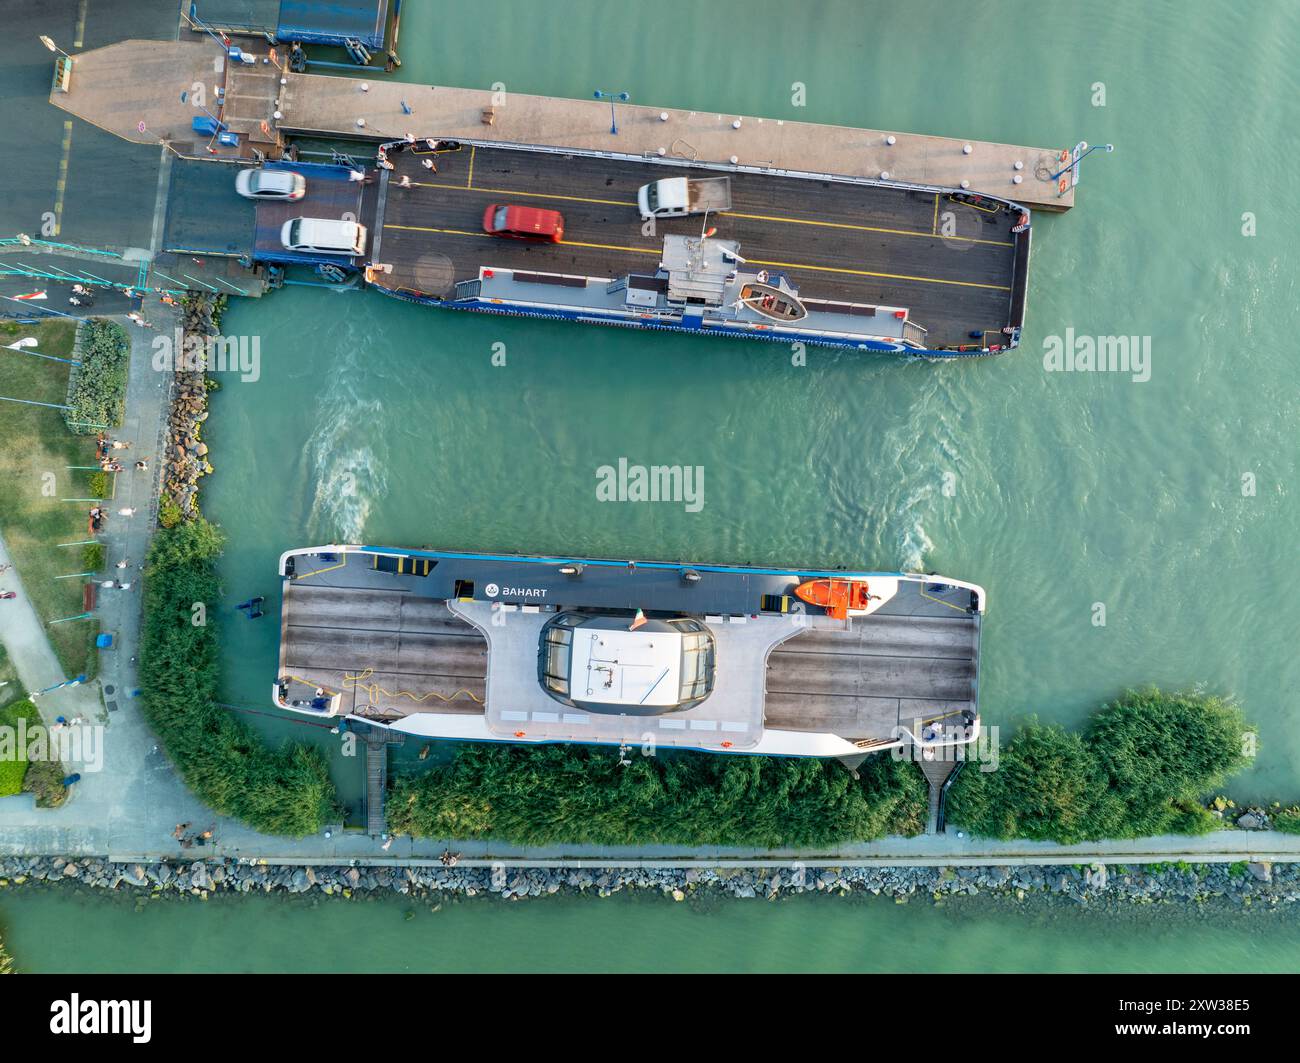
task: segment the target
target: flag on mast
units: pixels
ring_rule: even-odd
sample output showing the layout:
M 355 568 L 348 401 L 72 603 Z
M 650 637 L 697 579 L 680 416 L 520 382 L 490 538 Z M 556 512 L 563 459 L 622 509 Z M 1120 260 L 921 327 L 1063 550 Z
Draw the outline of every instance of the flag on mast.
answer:
M 642 609 L 638 608 L 628 630 L 633 631 L 644 625 L 648 621 Z

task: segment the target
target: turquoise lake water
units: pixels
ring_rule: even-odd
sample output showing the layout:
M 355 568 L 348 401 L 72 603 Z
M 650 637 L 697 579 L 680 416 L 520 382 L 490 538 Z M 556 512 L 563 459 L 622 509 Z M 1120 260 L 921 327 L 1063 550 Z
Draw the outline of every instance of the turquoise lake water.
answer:
M 262 337 L 262 379 L 225 383 L 205 431 L 218 472 L 205 485 L 205 509 L 231 537 L 224 570 L 231 603 L 258 592 L 277 602 L 276 559 L 285 548 L 334 541 L 801 566 L 920 567 L 980 583 L 988 590 L 980 700 L 985 723 L 1009 728 L 1031 715 L 1072 725 L 1130 684 L 1233 692 L 1262 731 L 1258 763 L 1232 785 L 1238 797 L 1297 800 L 1300 601 L 1291 572 L 1300 517 L 1296 340 L 1300 327 L 1292 172 L 1300 105 L 1300 7 L 1279 1 L 1250 3 L 805 3 L 794 21 L 780 3 L 621 5 L 567 1 L 565 18 L 536 18 L 533 5 L 490 0 L 471 7 L 408 4 L 402 31 L 403 79 L 569 96 L 627 89 L 635 102 L 1058 147 L 1084 139 L 1117 147 L 1084 163 L 1077 208 L 1064 216 L 1037 215 L 1024 345 L 999 358 L 944 365 L 811 350 L 806 368 L 772 346 L 440 312 L 364 294 L 295 288 L 231 307 L 223 331 Z M 706 914 L 653 902 L 568 900 L 539 906 L 470 905 L 405 922 L 398 905 L 301 908 L 272 899 L 111 914 L 62 939 L 61 920 L 84 901 L 9 894 L 0 909 L 14 953 L 33 970 L 126 962 L 245 969 L 362 964 L 380 969 L 652 968 L 965 970 L 1294 968 L 1297 941 L 1228 923 L 1187 935 L 1094 916 L 1087 935 L 1011 912 L 975 916 L 954 937 L 950 910 L 827 902 L 720 906 Z M 595 469 L 618 460 L 705 467 L 705 507 L 597 503 Z M 1044 371 L 1044 339 L 1075 333 L 1151 337 L 1151 378 Z M 276 625 L 228 624 L 228 699 L 262 712 L 275 671 Z M 309 729 L 257 715 L 255 723 L 277 738 Z M 206 943 L 187 956 L 167 954 L 164 942 L 181 936 Z M 805 84 L 807 107 L 791 106 L 792 83 Z M 504 368 L 489 362 L 497 342 L 508 351 Z
M 431 910 L 432 904 L 392 898 L 370 901 L 260 897 L 152 902 L 136 913 L 131 900 L 45 889 L 7 894 L 0 912 L 6 944 L 24 970 L 35 972 L 244 972 L 288 970 L 323 972 L 534 972 L 546 971 L 647 972 L 1031 972 L 1294 971 L 1300 948 L 1300 925 L 1274 913 L 1224 915 L 1218 923 L 1188 922 L 1150 911 L 1109 916 L 1043 906 L 895 904 L 892 900 L 802 897 L 780 902 L 728 901 L 701 910 L 657 896 L 552 898 L 523 904 L 480 899 Z

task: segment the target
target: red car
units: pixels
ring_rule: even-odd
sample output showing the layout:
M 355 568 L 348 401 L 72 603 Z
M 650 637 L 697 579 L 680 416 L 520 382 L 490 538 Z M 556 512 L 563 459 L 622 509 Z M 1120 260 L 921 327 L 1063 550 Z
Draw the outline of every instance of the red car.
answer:
M 562 240 L 564 229 L 564 217 L 557 211 L 526 206 L 493 204 L 486 208 L 483 219 L 483 229 L 492 235 L 519 239 L 558 242 Z

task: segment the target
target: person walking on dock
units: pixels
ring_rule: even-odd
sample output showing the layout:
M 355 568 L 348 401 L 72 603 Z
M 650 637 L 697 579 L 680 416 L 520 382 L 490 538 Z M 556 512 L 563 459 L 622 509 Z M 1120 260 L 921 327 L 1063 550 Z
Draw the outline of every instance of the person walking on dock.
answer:
M 435 174 L 438 172 L 437 168 L 431 159 L 423 159 L 423 166 L 431 171 Z

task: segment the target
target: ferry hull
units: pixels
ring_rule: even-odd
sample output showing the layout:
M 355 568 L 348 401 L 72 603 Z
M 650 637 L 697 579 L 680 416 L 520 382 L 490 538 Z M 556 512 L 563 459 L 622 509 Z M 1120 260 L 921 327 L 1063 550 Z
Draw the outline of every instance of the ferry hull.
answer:
M 395 290 L 372 284 L 380 292 L 391 297 L 430 307 L 527 318 L 558 320 L 590 325 L 601 325 L 648 331 L 685 333 L 741 340 L 753 340 L 788 345 L 796 343 L 819 347 L 863 353 L 939 359 L 954 359 L 988 357 L 1013 349 L 1018 340 L 999 350 L 977 349 L 963 351 L 939 350 L 871 340 L 850 339 L 822 334 L 784 330 L 776 326 L 753 329 L 738 325 L 706 325 L 660 320 L 647 320 L 597 312 L 490 304 L 474 300 L 443 300 Z

